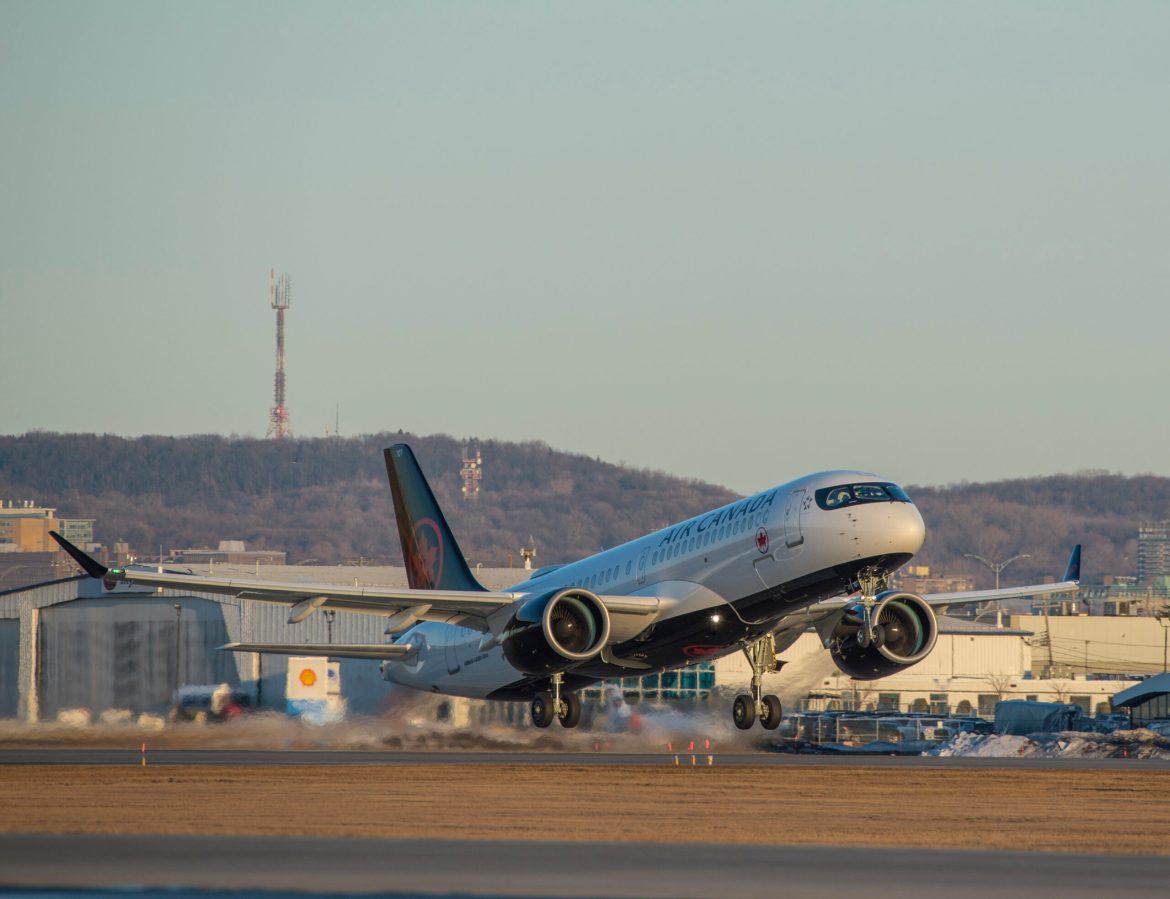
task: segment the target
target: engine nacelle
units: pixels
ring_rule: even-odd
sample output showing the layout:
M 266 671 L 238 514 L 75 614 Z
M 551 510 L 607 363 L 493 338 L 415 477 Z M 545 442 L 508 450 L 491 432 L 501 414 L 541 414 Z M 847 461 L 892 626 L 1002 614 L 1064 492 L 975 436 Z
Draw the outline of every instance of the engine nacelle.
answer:
M 520 606 L 503 630 L 501 641 L 505 656 L 514 667 L 527 674 L 549 674 L 564 670 L 595 658 L 610 639 L 610 620 L 608 611 L 596 594 L 584 589 L 570 588 L 532 598 Z
M 912 666 L 927 656 L 934 647 L 938 632 L 937 620 L 931 607 L 920 597 L 912 593 L 888 591 L 879 595 L 872 613 L 879 639 L 864 647 L 859 640 L 864 618 L 861 604 L 850 606 L 830 636 L 829 649 L 834 662 L 841 671 L 858 680 L 872 680 L 891 675 Z

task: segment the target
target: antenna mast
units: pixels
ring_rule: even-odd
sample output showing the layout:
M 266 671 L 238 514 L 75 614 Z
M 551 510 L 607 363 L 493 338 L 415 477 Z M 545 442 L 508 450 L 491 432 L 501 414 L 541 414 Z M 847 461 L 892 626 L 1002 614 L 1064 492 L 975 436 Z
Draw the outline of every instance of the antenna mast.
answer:
M 290 278 L 286 272 L 277 279 L 273 268 L 270 275 L 270 295 L 271 307 L 276 310 L 276 360 L 274 404 L 270 412 L 267 436 L 281 440 L 292 434 L 288 419 L 288 410 L 285 403 L 284 338 L 284 315 L 290 304 Z
M 469 445 L 465 444 L 463 448 L 463 466 L 460 472 L 463 481 L 462 492 L 464 498 L 470 500 L 477 500 L 483 475 L 482 464 L 482 457 L 477 443 Z

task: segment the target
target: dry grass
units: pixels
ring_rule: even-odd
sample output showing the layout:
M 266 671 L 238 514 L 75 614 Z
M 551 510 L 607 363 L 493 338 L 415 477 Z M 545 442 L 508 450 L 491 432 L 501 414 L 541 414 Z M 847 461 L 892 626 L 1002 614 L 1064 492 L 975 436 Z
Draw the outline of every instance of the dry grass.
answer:
M 908 846 L 1170 854 L 1170 771 L 849 768 L 805 766 L 711 768 L 481 765 L 170 767 L 0 766 L 0 832 L 163 834 L 222 834 L 615 840 Z

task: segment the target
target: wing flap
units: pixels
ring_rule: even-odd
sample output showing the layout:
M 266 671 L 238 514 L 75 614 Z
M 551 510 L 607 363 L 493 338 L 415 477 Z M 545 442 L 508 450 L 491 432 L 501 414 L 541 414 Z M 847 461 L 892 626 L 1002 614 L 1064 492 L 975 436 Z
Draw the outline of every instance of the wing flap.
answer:
M 282 655 L 379 660 L 402 659 L 415 651 L 415 647 L 408 644 L 401 645 L 391 644 L 271 644 L 249 643 L 229 643 L 217 648 L 221 651 L 248 652 Z

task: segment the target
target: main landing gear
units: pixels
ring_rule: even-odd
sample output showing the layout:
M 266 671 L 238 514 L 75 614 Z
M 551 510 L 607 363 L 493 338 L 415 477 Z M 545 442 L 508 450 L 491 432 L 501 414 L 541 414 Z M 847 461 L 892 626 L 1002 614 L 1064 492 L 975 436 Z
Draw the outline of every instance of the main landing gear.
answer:
M 531 701 L 531 715 L 533 725 L 539 728 L 547 728 L 556 717 L 564 728 L 575 728 L 581 719 L 581 699 L 574 693 L 560 694 L 564 675 L 557 673 L 551 677 L 552 691 L 538 692 Z
M 774 635 L 770 633 L 744 646 L 743 651 L 752 669 L 751 695 L 741 694 L 735 698 L 733 706 L 733 721 L 738 729 L 750 730 L 758 716 L 762 728 L 774 731 L 780 724 L 782 708 L 779 698 L 772 694 L 762 695 L 762 678 L 765 673 L 779 670 L 782 663 L 776 660 Z

